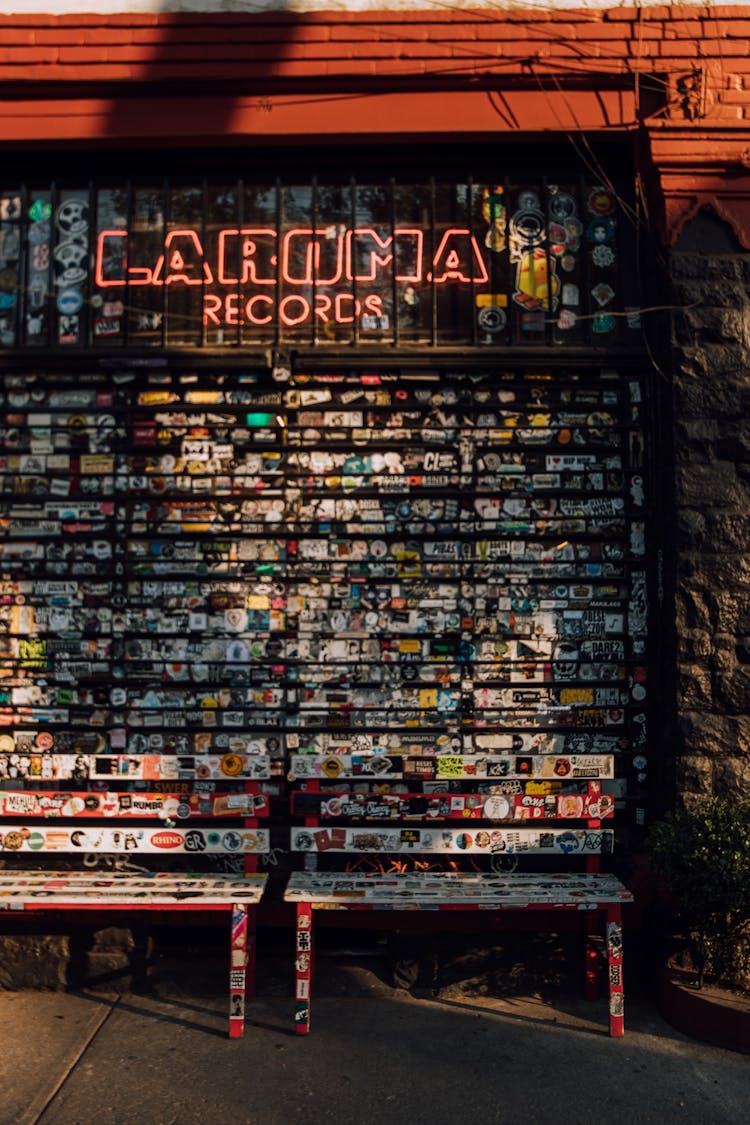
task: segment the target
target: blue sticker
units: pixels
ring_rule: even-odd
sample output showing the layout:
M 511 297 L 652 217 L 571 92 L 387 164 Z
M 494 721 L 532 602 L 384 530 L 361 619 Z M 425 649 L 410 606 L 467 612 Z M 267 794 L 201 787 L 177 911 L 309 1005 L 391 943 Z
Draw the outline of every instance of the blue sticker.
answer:
M 59 312 L 65 315 L 72 315 L 78 312 L 83 306 L 83 296 L 80 290 L 71 288 L 67 288 L 60 292 L 57 299 L 57 307 Z

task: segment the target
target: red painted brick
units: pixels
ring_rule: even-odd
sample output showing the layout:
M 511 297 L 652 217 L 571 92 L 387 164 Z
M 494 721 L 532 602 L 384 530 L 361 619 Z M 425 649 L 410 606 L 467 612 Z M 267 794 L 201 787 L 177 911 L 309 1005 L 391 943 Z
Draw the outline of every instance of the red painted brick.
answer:
M 30 46 L 35 44 L 34 32 L 30 29 L 17 29 L 0 26 L 0 44 L 5 46 L 18 45 L 23 45 Z
M 597 24 L 582 22 L 575 25 L 574 33 L 569 37 L 581 40 L 619 40 L 624 41 L 635 34 L 635 29 L 630 23 L 623 21 L 617 23 Z
M 375 63 L 375 73 L 379 75 L 422 75 L 427 72 L 425 64 L 416 60 L 392 59 L 383 59 Z
M 0 49 L 0 62 L 9 63 L 16 65 L 21 65 L 47 63 L 55 63 L 58 59 L 58 48 L 42 47 L 7 47 Z
M 682 18 L 684 19 L 675 20 L 666 22 L 664 26 L 664 37 L 667 39 L 689 39 L 700 38 L 703 33 L 702 21 L 696 18 L 691 20 Z
M 105 27 L 111 23 L 112 17 L 106 14 L 88 13 L 75 13 L 56 16 L 54 22 L 63 27 L 77 26 L 90 27 Z M 139 16 L 139 19 L 145 22 L 149 22 L 156 17 L 147 15 Z M 50 23 L 52 26 L 52 19 Z
M 750 52 L 750 45 L 747 40 L 741 39 L 720 41 L 714 40 L 699 40 L 698 45 L 698 53 L 703 58 L 725 60 L 731 58 L 733 67 L 735 57 L 746 57 Z
M 0 26 L 27 27 L 45 27 L 55 23 L 54 18 L 49 15 L 41 14 L 0 14 Z
M 476 31 L 476 38 L 480 40 L 495 39 L 499 40 L 510 39 L 518 39 L 521 34 L 528 39 L 535 39 L 553 40 L 575 37 L 576 26 L 570 20 L 570 13 L 567 12 L 567 23 L 556 22 L 552 23 L 547 20 L 531 24 L 522 32 L 517 22 L 509 21 L 503 24 L 499 21 L 477 26 Z
M 352 76 L 374 76 L 376 73 L 376 68 L 380 65 L 371 60 L 357 59 L 359 60 L 350 60 L 347 66 L 347 73 Z M 326 75 L 332 73 L 327 69 L 325 70 Z
M 661 22 L 652 24 L 648 24 L 638 21 L 633 22 L 632 34 L 634 39 L 647 40 L 659 40 L 663 38 L 663 26 Z
M 659 45 L 659 56 L 666 58 L 696 58 L 698 54 L 698 47 L 696 41 L 664 40 Z
M 69 29 L 57 28 L 53 29 L 45 28 L 40 28 L 33 31 L 34 42 L 39 45 L 79 45 L 82 41 L 82 29 Z
M 659 42 L 655 41 L 641 41 L 633 39 L 627 45 L 627 53 L 633 60 L 653 58 L 659 56 Z
M 82 46 L 77 47 L 69 46 L 61 46 L 59 49 L 59 60 L 61 64 L 91 64 L 103 61 L 104 51 L 97 51 L 95 48 Z
M 426 24 L 414 25 L 401 28 L 397 32 L 392 28 L 383 27 L 376 29 L 376 33 L 381 36 L 393 37 L 397 34 L 399 38 L 411 40 L 420 39 L 436 42 L 442 41 L 471 42 L 478 38 L 478 24 L 472 23 L 456 22 L 452 24 Z
M 724 39 L 729 38 L 750 38 L 750 19 L 749 19 L 731 21 L 723 20 L 706 20 L 702 21 L 703 27 L 703 35 L 711 37 Z
M 714 17 L 718 19 L 747 18 L 747 7 L 735 5 L 715 5 L 705 11 L 706 18 Z

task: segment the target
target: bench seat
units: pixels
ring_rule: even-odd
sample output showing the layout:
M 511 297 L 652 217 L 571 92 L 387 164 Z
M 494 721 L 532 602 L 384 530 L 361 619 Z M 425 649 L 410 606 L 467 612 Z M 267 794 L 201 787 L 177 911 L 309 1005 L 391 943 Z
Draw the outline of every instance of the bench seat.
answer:
M 401 909 L 408 909 L 411 904 L 416 908 L 447 908 L 548 909 L 595 910 L 632 901 L 634 896 L 618 879 L 608 874 L 565 873 L 550 875 L 515 873 L 507 875 L 466 872 L 382 873 L 295 872 L 290 877 L 285 894 L 285 901 L 306 903 L 312 908 L 386 908 L 393 902 Z
M 64 909 L 68 907 L 87 905 L 91 908 L 114 909 L 121 907 L 206 909 L 239 905 L 245 907 L 257 904 L 261 899 L 267 879 L 267 874 L 251 873 L 243 876 L 232 874 L 204 874 L 160 872 L 143 874 L 114 871 L 79 872 L 46 870 L 37 872 L 25 871 L 0 871 L 0 910 Z

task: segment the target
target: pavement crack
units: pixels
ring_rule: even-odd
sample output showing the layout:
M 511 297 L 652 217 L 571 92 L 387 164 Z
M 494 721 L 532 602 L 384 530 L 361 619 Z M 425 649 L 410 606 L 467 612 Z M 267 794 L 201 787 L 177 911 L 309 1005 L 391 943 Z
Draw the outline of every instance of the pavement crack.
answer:
M 111 1016 L 120 1001 L 117 996 L 99 1018 L 90 1025 L 87 1036 L 76 1051 L 72 1054 L 56 1079 L 52 1088 L 41 1092 L 27 1108 L 21 1116 L 16 1119 L 15 1125 L 40 1125 L 47 1112 L 52 1106 L 96 1038 Z

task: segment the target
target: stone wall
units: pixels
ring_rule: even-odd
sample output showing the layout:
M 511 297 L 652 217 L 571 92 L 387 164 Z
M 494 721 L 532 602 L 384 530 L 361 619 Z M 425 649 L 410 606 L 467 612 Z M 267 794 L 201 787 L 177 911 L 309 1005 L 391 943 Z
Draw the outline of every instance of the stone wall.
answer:
M 672 376 L 671 427 L 673 474 L 663 465 L 667 494 L 663 510 L 673 512 L 666 528 L 664 626 L 673 634 L 663 656 L 673 647 L 674 679 L 667 692 L 675 702 L 672 717 L 665 713 L 667 738 L 675 746 L 674 777 L 678 799 L 689 805 L 711 795 L 747 795 L 750 778 L 750 298 L 750 254 L 741 252 L 729 228 L 707 213 L 701 213 L 684 231 L 669 261 L 676 303 L 684 307 L 672 317 Z M 670 475 L 673 488 L 673 507 L 669 501 Z

